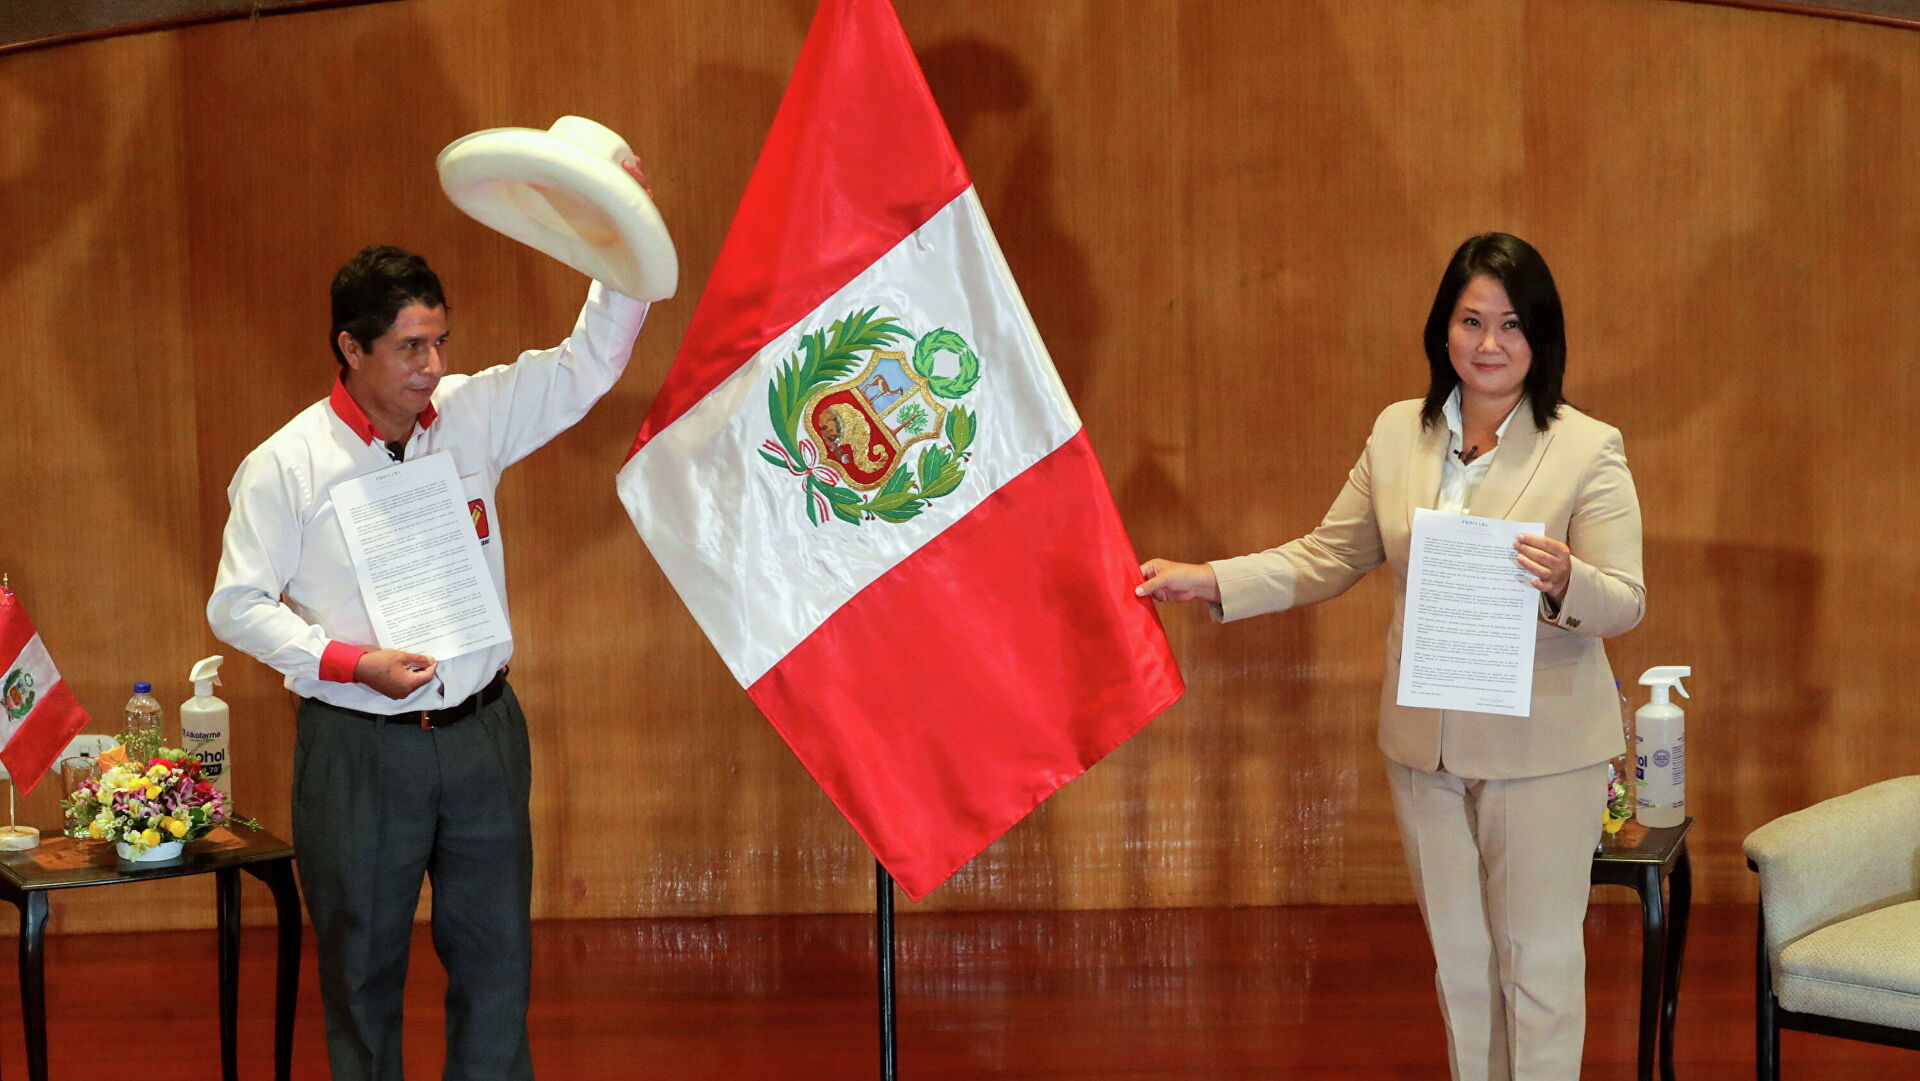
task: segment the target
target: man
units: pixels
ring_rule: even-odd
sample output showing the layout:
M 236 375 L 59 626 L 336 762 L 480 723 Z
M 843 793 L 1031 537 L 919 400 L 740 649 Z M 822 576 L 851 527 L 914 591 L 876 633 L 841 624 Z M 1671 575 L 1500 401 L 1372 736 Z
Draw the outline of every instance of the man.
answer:
M 335 484 L 436 452 L 452 455 L 503 607 L 506 584 L 494 495 L 500 472 L 579 420 L 620 376 L 648 306 L 595 283 L 570 337 L 558 347 L 471 375 L 447 375 L 448 310 L 439 280 L 422 258 L 394 248 L 374 245 L 354 256 L 332 281 L 332 344 L 341 370 L 330 396 L 304 410 L 245 458 L 228 489 L 231 511 L 208 617 L 216 636 L 282 672 L 300 701 L 292 803 L 297 864 L 316 936 L 332 1073 L 337 1080 L 401 1078 L 401 1012 L 413 918 L 423 874 L 434 884 L 433 942 L 448 975 L 446 1079 L 532 1078 L 526 1022 L 530 975 L 531 854 L 527 732 L 506 674 L 511 642 L 444 660 L 378 646 L 330 493 Z M 637 161 L 625 168 L 644 187 Z

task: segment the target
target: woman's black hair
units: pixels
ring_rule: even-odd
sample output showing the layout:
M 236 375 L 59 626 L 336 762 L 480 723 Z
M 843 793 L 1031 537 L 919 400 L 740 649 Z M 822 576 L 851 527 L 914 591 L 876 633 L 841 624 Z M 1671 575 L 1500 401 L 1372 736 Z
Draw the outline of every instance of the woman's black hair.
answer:
M 1541 255 L 1528 242 L 1507 233 L 1478 234 L 1462 243 L 1452 257 L 1438 287 L 1425 327 L 1424 344 L 1430 368 L 1430 382 L 1421 413 L 1423 428 L 1441 423 L 1446 400 L 1460 383 L 1447 349 L 1449 325 L 1460 294 L 1472 279 L 1483 275 L 1498 281 L 1506 291 L 1533 357 L 1523 385 L 1536 429 L 1545 430 L 1566 402 L 1562 392 L 1566 358 L 1564 312 L 1550 271 Z

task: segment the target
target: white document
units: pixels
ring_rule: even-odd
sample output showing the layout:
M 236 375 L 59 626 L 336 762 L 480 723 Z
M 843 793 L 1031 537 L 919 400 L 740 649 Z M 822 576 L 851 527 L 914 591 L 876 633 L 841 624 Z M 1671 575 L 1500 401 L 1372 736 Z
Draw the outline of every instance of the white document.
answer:
M 1519 534 L 1543 535 L 1545 526 L 1418 509 L 1415 513 L 1405 605 L 1397 703 L 1403 706 L 1529 716 L 1536 631 L 1541 593 L 1528 583 L 1531 577 L 1517 564 L 1514 546 Z
M 442 661 L 512 639 L 496 586 L 484 558 L 451 454 L 437 453 L 334 485 L 332 495 L 358 580 L 380 647 L 420 653 Z

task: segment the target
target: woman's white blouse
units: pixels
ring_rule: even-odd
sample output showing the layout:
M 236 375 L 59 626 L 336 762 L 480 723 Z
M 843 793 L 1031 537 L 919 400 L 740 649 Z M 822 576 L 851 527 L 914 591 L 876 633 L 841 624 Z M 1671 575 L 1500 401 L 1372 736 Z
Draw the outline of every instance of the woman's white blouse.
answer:
M 1443 474 L 1434 509 L 1444 513 L 1464 514 L 1485 477 L 1498 450 L 1498 445 L 1476 456 L 1470 464 L 1462 464 L 1459 453 L 1465 449 L 1460 397 L 1461 391 L 1457 386 L 1443 405 L 1443 414 L 1449 430 L 1449 437 L 1443 456 Z M 1514 415 L 1512 410 L 1496 430 L 1496 440 L 1502 442 Z

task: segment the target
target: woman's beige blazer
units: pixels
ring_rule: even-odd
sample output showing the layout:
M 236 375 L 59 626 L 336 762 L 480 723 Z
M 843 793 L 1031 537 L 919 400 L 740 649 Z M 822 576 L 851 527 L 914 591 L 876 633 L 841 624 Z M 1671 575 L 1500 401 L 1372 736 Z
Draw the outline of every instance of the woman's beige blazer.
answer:
M 1533 428 L 1528 402 L 1522 401 L 1467 512 L 1478 516 L 1545 523 L 1547 535 L 1569 544 L 1573 557 L 1569 588 L 1556 614 L 1543 600 L 1537 639 L 1530 717 L 1402 707 L 1396 701 L 1411 527 L 1415 508 L 1434 506 L 1440 484 L 1448 431 L 1444 424 L 1422 429 L 1419 399 L 1394 403 L 1379 415 L 1365 449 L 1323 522 L 1307 536 L 1264 552 L 1214 562 L 1222 599 L 1215 618 L 1233 620 L 1323 601 L 1340 594 L 1384 562 L 1395 578 L 1394 611 L 1387 633 L 1379 741 L 1387 757 L 1411 768 L 1488 779 L 1554 774 L 1604 761 L 1623 751 L 1617 692 L 1602 640 L 1634 628 L 1644 613 L 1641 517 L 1619 431 L 1566 405 L 1544 433 Z

